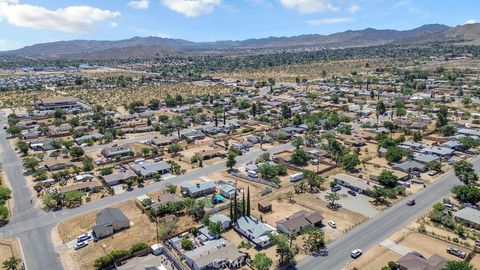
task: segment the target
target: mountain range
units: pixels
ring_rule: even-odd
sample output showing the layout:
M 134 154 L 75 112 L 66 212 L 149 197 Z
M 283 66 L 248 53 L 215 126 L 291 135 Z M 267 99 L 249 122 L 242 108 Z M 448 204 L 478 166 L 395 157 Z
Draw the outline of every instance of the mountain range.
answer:
M 135 37 L 123 40 L 113 41 L 80 40 L 62 41 L 37 44 L 19 49 L 0 53 L 0 55 L 37 57 L 45 58 L 70 59 L 105 59 L 139 57 L 146 57 L 163 54 L 197 51 L 212 52 L 216 51 L 281 49 L 332 48 L 363 47 L 390 44 L 413 44 L 417 43 L 450 41 L 465 42 L 480 42 L 480 23 L 451 27 L 439 24 L 424 25 L 414 29 L 401 31 L 397 30 L 380 30 L 372 28 L 353 31 L 352 30 L 326 35 L 311 34 L 288 37 L 273 37 L 236 41 L 194 42 L 186 40 L 155 37 Z

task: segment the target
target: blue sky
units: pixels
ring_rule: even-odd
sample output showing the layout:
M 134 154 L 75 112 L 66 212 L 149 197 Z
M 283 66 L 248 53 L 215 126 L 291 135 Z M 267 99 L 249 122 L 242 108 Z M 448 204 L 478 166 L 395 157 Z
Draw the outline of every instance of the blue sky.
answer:
M 195 41 L 236 40 L 274 36 L 289 36 L 303 34 L 328 34 L 342 31 L 363 29 L 369 27 L 380 29 L 393 29 L 404 30 L 431 23 L 440 23 L 453 26 L 480 21 L 480 1 L 462 0 L 405 0 L 401 1 L 385 0 L 60 0 L 0 0 L 0 50 L 8 50 L 42 42 L 78 39 L 115 40 L 139 36 L 158 36 L 185 39 Z

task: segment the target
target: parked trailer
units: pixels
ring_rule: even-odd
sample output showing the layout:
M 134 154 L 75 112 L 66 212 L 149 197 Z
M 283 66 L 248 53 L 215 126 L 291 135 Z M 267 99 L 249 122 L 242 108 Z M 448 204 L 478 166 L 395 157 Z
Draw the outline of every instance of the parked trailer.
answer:
M 290 180 L 291 182 L 295 182 L 301 180 L 303 178 L 303 174 L 304 173 L 301 172 L 297 173 L 290 175 Z

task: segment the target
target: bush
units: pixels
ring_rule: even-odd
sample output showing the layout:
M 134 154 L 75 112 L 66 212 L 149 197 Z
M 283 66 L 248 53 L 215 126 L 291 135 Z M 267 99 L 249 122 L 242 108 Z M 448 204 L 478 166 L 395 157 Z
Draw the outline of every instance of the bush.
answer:
M 137 252 L 140 251 L 147 249 L 150 247 L 147 243 L 143 242 L 141 242 L 134 244 L 130 249 L 130 253 L 132 254 Z

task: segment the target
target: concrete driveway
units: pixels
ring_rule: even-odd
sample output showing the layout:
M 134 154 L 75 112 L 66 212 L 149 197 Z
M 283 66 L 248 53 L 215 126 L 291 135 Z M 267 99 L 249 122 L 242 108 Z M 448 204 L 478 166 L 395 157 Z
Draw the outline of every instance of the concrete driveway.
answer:
M 343 207 L 350 210 L 361 214 L 366 216 L 370 218 L 380 213 L 369 203 L 370 197 L 357 193 L 357 196 L 353 196 L 347 193 L 348 189 L 342 187 L 342 189 L 336 193 L 340 194 L 340 200 L 337 202 Z M 318 194 L 322 199 L 326 201 L 325 196 L 328 193 L 332 191 L 328 190 Z

